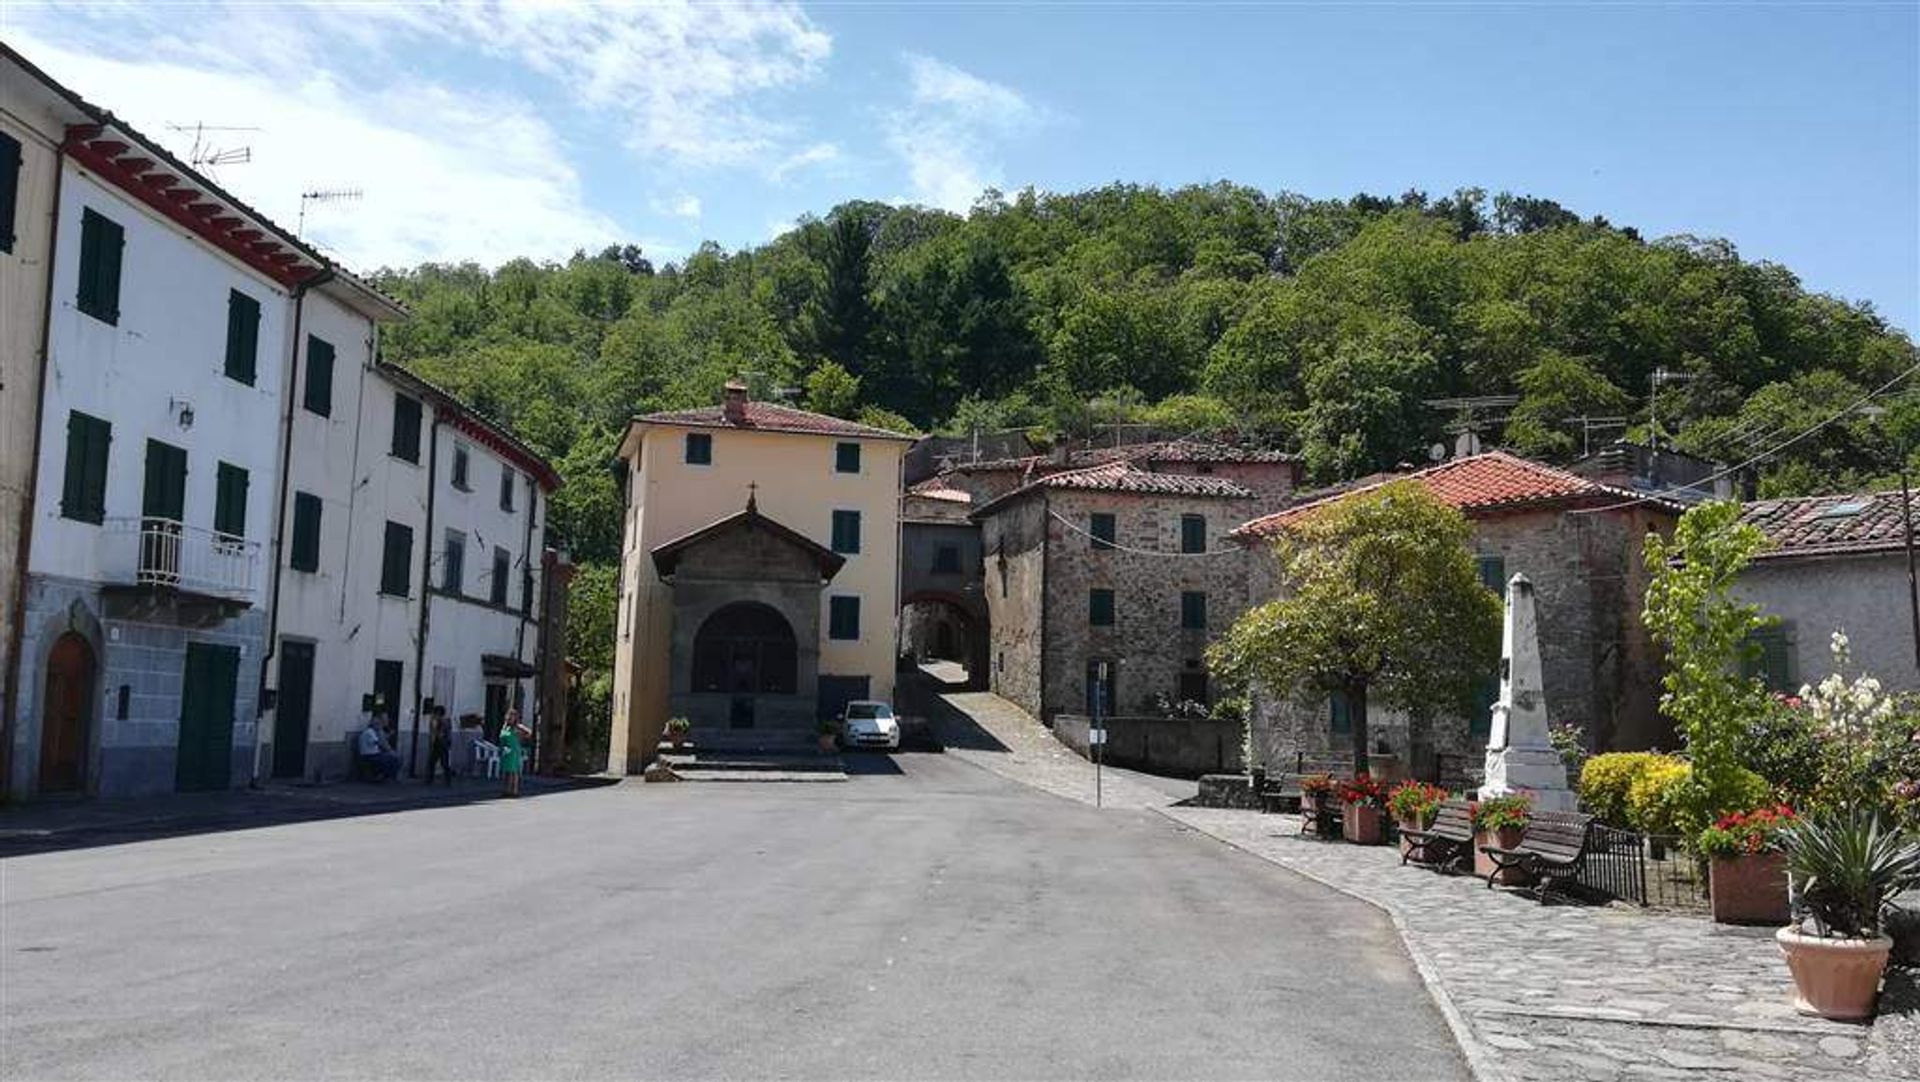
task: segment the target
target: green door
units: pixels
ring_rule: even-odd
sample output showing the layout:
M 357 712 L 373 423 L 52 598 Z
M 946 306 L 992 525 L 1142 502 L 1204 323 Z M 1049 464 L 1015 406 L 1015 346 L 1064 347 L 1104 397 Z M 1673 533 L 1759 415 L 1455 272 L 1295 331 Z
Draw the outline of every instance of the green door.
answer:
M 282 639 L 273 748 L 273 776 L 277 778 L 299 778 L 304 775 L 310 726 L 315 660 L 315 644 Z
M 215 790 L 228 788 L 230 780 L 239 652 L 238 647 L 201 643 L 188 644 L 184 673 L 175 788 L 181 791 Z

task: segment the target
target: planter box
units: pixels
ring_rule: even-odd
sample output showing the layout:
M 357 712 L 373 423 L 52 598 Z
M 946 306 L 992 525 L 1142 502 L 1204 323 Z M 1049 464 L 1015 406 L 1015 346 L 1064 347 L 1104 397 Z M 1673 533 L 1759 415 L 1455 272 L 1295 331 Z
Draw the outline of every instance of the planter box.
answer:
M 1348 842 L 1364 845 L 1376 845 L 1382 843 L 1383 809 L 1368 804 L 1346 803 L 1343 809 L 1343 835 Z
M 1789 921 L 1789 912 L 1785 854 L 1776 852 L 1713 858 L 1710 867 L 1711 916 L 1716 923 L 1784 925 Z
M 1497 867 L 1488 856 L 1481 851 L 1481 847 L 1490 845 L 1500 848 L 1512 848 L 1518 845 L 1524 834 L 1524 828 L 1508 827 L 1493 832 L 1476 831 L 1473 842 L 1473 863 L 1475 874 L 1483 878 L 1491 876 L 1494 883 L 1509 886 L 1526 886 L 1531 884 L 1533 878 L 1521 869 L 1497 871 Z

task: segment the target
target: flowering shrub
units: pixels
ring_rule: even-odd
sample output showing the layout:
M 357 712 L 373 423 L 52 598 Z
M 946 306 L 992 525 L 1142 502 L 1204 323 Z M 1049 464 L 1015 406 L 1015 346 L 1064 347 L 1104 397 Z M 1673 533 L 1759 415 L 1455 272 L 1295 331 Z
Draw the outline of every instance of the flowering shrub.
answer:
M 1336 787 L 1336 782 L 1330 775 L 1322 773 L 1303 776 L 1300 782 L 1300 788 L 1303 796 L 1324 796 L 1333 792 Z
M 1701 854 L 1711 857 L 1728 857 L 1781 851 L 1784 847 L 1783 830 L 1798 820 L 1794 810 L 1788 805 L 1783 804 L 1725 815 L 1700 833 L 1697 848 Z
M 1422 830 L 1430 825 L 1441 803 L 1447 799 L 1447 791 L 1439 786 L 1408 780 L 1401 783 L 1392 790 L 1387 799 L 1387 807 L 1397 822 L 1417 822 Z
M 1343 802 L 1374 807 L 1383 807 L 1385 799 L 1385 790 L 1383 784 L 1369 774 L 1362 772 L 1350 781 L 1341 783 L 1339 787 L 1340 796 Z
M 1849 641 L 1843 631 L 1834 632 L 1831 645 L 1835 671 L 1817 685 L 1803 688 L 1801 693 L 1821 750 L 1820 777 L 1815 799 L 1822 807 L 1874 809 L 1882 813 L 1896 811 L 1899 803 L 1894 789 L 1899 783 L 1920 781 L 1920 717 L 1894 696 L 1884 693 L 1878 680 L 1861 673 L 1849 681 L 1844 674 L 1851 668 Z
M 1590 758 L 1584 726 L 1572 722 L 1560 722 L 1550 725 L 1549 734 L 1550 744 L 1560 757 L 1569 779 L 1577 781 L 1581 776 L 1585 762 Z
M 1767 708 L 1748 721 L 1740 748 L 1742 765 L 1766 779 L 1776 799 L 1802 807 L 1811 801 L 1819 785 L 1823 750 L 1812 715 L 1801 696 L 1778 693 L 1770 697 Z
M 1590 813 L 1612 826 L 1623 827 L 1631 825 L 1629 814 L 1629 795 L 1636 778 L 1657 764 L 1674 761 L 1671 757 L 1655 752 L 1617 752 L 1595 755 L 1588 759 L 1579 775 L 1578 790 L 1580 799 Z
M 1530 821 L 1533 797 L 1523 792 L 1505 796 L 1482 799 L 1473 806 L 1473 822 L 1476 830 L 1491 832 L 1509 828 L 1524 828 Z

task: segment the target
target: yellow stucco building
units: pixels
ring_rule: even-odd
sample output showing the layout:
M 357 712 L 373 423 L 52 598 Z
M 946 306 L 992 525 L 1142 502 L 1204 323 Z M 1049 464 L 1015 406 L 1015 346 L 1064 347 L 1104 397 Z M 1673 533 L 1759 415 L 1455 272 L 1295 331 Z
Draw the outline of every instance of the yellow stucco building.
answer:
M 737 747 L 811 743 L 817 718 L 834 715 L 848 698 L 892 699 L 897 648 L 900 474 L 909 436 L 788 407 L 751 401 L 744 384 L 729 382 L 722 405 L 646 415 L 631 423 L 619 450 L 628 474 L 608 768 L 635 774 L 651 761 L 668 717 L 685 716 L 693 723 L 696 743 Z

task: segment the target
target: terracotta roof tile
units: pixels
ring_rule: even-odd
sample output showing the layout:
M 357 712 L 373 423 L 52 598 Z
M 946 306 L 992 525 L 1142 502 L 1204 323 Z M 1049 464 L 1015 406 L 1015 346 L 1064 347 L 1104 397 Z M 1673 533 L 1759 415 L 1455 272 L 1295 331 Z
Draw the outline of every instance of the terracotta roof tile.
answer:
M 641 423 L 783 432 L 897 440 L 911 442 L 915 437 L 826 415 L 763 402 L 747 402 L 744 408 L 744 420 L 738 423 L 728 420 L 721 405 L 652 413 L 635 419 Z
M 1759 528 L 1768 538 L 1772 546 L 1755 558 L 1766 559 L 1895 551 L 1905 547 L 1899 492 L 1872 493 L 1788 498 L 1750 502 L 1743 507 L 1742 520 Z
M 978 516 L 1008 502 L 1043 489 L 1065 489 L 1151 495 L 1167 495 L 1206 498 L 1253 499 L 1252 491 L 1232 481 L 1214 476 L 1162 473 L 1140 469 L 1130 461 L 1121 460 L 1045 475 L 1020 488 L 991 501 L 973 513 Z
M 1303 503 L 1243 524 L 1231 534 L 1240 539 L 1270 537 L 1328 504 L 1358 492 L 1369 491 L 1397 480 L 1414 480 L 1424 485 L 1440 500 L 1470 515 L 1563 503 L 1613 499 L 1628 500 L 1643 499 L 1639 494 L 1600 483 L 1501 451 L 1492 451 L 1451 461 L 1403 475 L 1390 476 Z M 1646 499 L 1650 505 L 1678 511 L 1678 507 L 1665 499 Z
M 1073 453 L 1072 460 L 1075 464 L 1094 463 L 1124 459 L 1140 462 L 1238 463 L 1279 463 L 1295 461 L 1297 456 L 1273 448 L 1251 447 L 1201 440 L 1180 439 L 1140 443 L 1109 448 L 1095 448 Z

